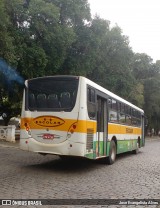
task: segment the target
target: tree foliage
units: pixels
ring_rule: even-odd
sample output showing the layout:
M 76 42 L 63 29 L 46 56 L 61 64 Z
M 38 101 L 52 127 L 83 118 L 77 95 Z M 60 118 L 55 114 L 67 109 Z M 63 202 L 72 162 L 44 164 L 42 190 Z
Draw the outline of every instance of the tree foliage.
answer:
M 91 79 L 104 87 L 144 109 L 146 114 L 149 119 L 149 126 L 157 128 L 160 126 L 160 103 L 159 96 L 160 60 L 154 63 L 151 57 L 145 54 L 134 53 L 129 45 L 129 38 L 123 35 L 121 28 L 117 25 L 111 28 L 109 21 L 96 16 L 92 18 L 90 12 L 90 7 L 87 0 L 0 0 L 0 59 L 7 62 L 6 70 L 10 69 L 17 77 L 21 76 L 25 79 L 48 75 L 63 74 L 82 75 Z M 20 109 L 22 97 L 23 84 L 16 79 L 6 75 L 3 70 L 3 64 L 0 63 L 0 83 L 1 89 L 0 93 L 1 105 L 1 114 L 8 115 L 6 119 L 6 125 L 10 117 L 20 113 Z

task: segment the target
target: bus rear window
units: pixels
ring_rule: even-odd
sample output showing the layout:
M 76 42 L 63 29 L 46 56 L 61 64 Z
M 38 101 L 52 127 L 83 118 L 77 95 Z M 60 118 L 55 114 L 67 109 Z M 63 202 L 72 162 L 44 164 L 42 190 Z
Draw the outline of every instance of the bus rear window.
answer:
M 47 77 L 43 78 L 39 78 L 31 80 L 28 81 L 28 89 L 26 89 L 26 110 L 35 111 L 66 111 L 70 112 L 73 108 L 75 105 L 77 95 L 78 85 L 79 80 L 75 77 Z

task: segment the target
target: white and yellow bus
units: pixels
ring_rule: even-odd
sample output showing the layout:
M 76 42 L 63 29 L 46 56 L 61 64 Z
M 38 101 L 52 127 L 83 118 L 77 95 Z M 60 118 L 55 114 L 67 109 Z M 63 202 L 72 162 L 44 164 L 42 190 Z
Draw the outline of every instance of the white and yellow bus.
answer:
M 58 155 L 62 157 L 69 156 L 75 156 L 84 157 L 92 159 L 96 159 L 105 157 L 109 164 L 114 163 L 117 154 L 123 153 L 129 151 L 137 153 L 140 147 L 144 146 L 145 142 L 144 135 L 144 111 L 86 78 L 79 76 L 48 76 L 27 80 L 25 83 L 21 120 L 20 147 L 23 150 L 35 152 L 42 154 L 51 154 Z

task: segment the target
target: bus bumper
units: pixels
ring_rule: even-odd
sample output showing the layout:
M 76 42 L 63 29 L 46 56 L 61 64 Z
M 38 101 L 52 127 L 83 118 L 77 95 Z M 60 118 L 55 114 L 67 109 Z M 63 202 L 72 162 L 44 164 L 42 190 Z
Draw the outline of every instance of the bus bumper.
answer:
M 30 139 L 20 139 L 20 149 L 27 151 L 39 153 L 49 154 L 60 155 L 77 156 L 81 156 L 82 158 L 85 154 L 85 144 L 81 143 L 77 143 L 67 140 L 61 143 L 57 144 L 47 144 L 41 143 L 32 138 L 28 138 Z

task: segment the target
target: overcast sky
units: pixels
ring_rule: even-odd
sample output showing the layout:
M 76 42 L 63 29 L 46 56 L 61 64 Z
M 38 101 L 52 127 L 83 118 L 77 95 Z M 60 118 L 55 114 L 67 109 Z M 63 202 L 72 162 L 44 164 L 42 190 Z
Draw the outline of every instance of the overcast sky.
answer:
M 110 21 L 112 26 L 117 23 L 122 30 L 124 35 L 128 36 L 130 41 L 130 45 L 135 53 L 145 53 L 149 55 L 155 61 L 160 59 L 160 0 L 87 0 L 90 4 L 91 11 L 92 15 L 97 13 L 100 17 Z

